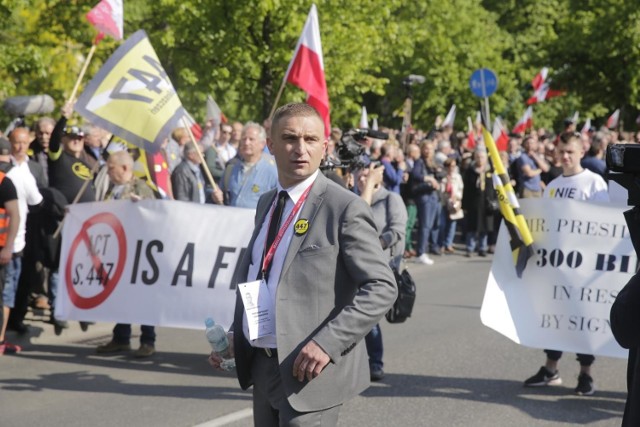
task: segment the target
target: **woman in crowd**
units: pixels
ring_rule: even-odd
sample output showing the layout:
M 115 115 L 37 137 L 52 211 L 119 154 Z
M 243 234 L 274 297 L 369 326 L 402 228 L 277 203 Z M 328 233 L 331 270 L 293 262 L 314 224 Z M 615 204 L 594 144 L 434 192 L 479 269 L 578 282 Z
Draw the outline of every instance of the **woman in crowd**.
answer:
M 441 253 L 454 253 L 453 242 L 455 235 L 458 220 L 464 216 L 461 202 L 463 194 L 463 181 L 461 176 L 457 169 L 457 161 L 453 158 L 449 158 L 444 161 L 444 167 L 446 174 L 441 183 L 441 189 L 443 200 L 440 219 L 440 226 L 439 243 Z
M 488 249 L 487 236 L 494 228 L 494 215 L 499 215 L 499 206 L 493 185 L 492 174 L 488 161 L 486 150 L 484 146 L 479 146 L 474 153 L 474 162 L 465 172 L 463 183 L 463 190 L 462 207 L 464 212 L 466 228 L 466 256 L 470 257 L 477 247 L 478 255 L 485 257 Z
M 357 187 L 361 197 L 371 206 L 375 223 L 379 233 L 379 239 L 383 249 L 388 256 L 390 265 L 400 271 L 405 241 L 405 233 L 407 218 L 407 214 L 405 206 L 400 195 L 384 188 L 382 184 L 383 178 L 384 166 L 371 166 L 358 172 Z M 384 377 L 383 366 L 383 345 L 380 327 L 377 323 L 370 333 L 366 335 L 365 339 L 369 360 L 371 381 L 379 381 Z

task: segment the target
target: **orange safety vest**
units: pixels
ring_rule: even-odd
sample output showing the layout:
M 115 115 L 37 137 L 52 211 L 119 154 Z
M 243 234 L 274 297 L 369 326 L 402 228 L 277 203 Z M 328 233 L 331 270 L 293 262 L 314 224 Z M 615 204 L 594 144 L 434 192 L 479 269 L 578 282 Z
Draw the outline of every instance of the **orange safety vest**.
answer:
M 5 209 L 2 207 L 0 210 L 0 247 L 4 247 L 6 245 L 7 237 L 9 229 L 9 217 Z M 0 184 L 2 183 L 6 175 L 0 171 Z

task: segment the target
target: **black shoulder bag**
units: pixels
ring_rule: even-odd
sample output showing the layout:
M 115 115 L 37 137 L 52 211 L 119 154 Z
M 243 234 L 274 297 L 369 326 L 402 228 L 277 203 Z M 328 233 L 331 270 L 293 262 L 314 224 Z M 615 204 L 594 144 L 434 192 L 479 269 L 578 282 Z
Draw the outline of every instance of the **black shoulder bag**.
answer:
M 415 282 L 409 272 L 404 265 L 404 261 L 401 262 L 401 272 L 394 265 L 390 265 L 394 274 L 398 290 L 398 295 L 396 300 L 390 310 L 384 315 L 389 323 L 401 323 L 405 322 L 407 318 L 411 316 L 416 296 L 416 287 Z M 393 244 L 390 249 L 391 258 L 393 261 Z M 388 216 L 388 196 L 386 205 L 387 211 L 387 218 Z

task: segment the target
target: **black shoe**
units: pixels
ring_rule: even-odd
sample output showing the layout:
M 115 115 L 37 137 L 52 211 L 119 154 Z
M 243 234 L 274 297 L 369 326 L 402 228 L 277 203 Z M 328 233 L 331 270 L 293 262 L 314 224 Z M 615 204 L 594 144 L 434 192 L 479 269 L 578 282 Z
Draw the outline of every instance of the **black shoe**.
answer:
M 549 371 L 545 366 L 542 366 L 536 374 L 529 378 L 525 380 L 524 385 L 526 387 L 537 387 L 546 386 L 561 385 L 562 381 L 557 370 L 554 372 Z
M 581 373 L 578 378 L 578 384 L 575 390 L 576 394 L 583 396 L 589 396 L 594 394 L 595 389 L 593 381 L 593 378 L 589 375 L 585 373 Z
M 29 326 L 20 321 L 21 322 L 12 322 L 7 325 L 7 328 L 16 332 L 20 335 L 28 334 L 29 330 Z
M 481 257 L 486 257 L 487 253 L 484 251 L 479 251 L 478 254 Z
M 63 329 L 67 329 L 69 326 L 67 321 L 59 320 L 52 316 L 50 320 L 54 327 L 54 331 L 57 336 L 61 335 Z
M 83 332 L 85 332 L 88 330 L 89 326 L 95 324 L 94 322 L 86 322 L 82 321 L 78 323 L 80 323 L 80 327 Z
M 382 368 L 376 368 L 370 370 L 370 380 L 374 382 L 382 380 L 384 377 L 384 372 Z

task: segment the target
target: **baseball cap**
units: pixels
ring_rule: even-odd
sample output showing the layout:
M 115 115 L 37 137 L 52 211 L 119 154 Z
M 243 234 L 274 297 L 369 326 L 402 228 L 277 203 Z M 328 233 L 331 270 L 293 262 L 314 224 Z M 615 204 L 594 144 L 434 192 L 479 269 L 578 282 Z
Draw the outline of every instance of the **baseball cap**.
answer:
M 67 126 L 66 128 L 65 126 L 64 134 L 65 136 L 70 135 L 76 135 L 82 137 L 86 136 L 85 135 L 81 128 L 77 126 Z
M 8 139 L 4 138 L 5 137 L 0 137 L 0 155 L 10 155 L 11 153 L 11 145 Z

